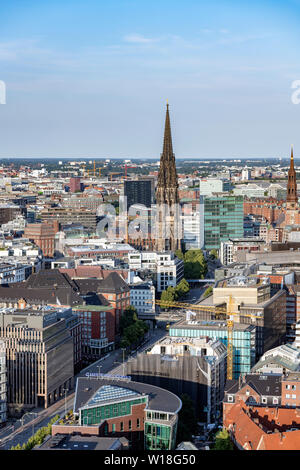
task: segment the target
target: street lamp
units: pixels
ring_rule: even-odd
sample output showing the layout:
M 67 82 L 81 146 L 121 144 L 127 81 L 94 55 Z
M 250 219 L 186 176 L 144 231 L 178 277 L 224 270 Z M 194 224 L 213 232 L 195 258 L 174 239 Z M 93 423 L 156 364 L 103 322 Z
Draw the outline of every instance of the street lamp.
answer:
M 67 410 L 67 403 L 66 398 L 67 392 L 70 390 L 66 388 L 63 388 L 63 389 L 65 396 L 65 416 L 66 418 Z
M 21 418 L 21 423 L 23 428 L 24 424 L 24 419 L 26 415 L 33 415 L 35 419 L 38 415 L 38 413 L 34 412 L 29 412 L 25 413 Z M 34 435 L 34 418 L 32 421 L 33 428 L 33 432 L 32 435 Z
M 97 367 L 99 372 L 99 379 L 101 375 L 101 369 L 102 365 L 98 365 Z
M 125 364 L 124 359 L 126 348 L 122 348 L 123 356 L 123 376 L 125 376 Z

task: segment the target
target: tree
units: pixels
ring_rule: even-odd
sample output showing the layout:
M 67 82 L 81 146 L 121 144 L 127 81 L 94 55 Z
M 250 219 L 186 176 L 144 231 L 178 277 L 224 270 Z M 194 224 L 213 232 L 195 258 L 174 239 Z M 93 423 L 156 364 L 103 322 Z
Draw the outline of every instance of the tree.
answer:
M 120 344 L 122 348 L 127 348 L 141 340 L 141 339 L 149 329 L 148 325 L 142 320 L 138 319 L 137 312 L 133 306 L 128 306 L 125 311 L 123 315 L 120 320 L 120 331 L 122 336 L 123 336 Z
M 134 315 L 135 315 L 137 319 L 137 312 L 135 308 L 131 305 L 129 305 L 124 311 L 124 312 L 120 319 L 120 325 L 119 323 L 120 328 L 120 332 L 122 336 L 124 330 L 134 322 Z
M 190 288 L 189 283 L 184 279 L 182 279 L 176 287 L 175 290 L 175 298 L 177 299 L 183 296 L 189 292 Z
M 189 441 L 192 439 L 192 435 L 196 433 L 197 427 L 197 420 L 193 401 L 188 394 L 184 394 L 180 397 L 182 402 L 182 407 L 178 415 L 178 421 L 177 442 L 179 443 L 183 441 Z
M 209 286 L 205 291 L 203 295 L 204 298 L 208 297 L 212 292 L 213 290 L 212 286 Z
M 216 249 L 212 249 L 210 252 L 210 256 L 215 259 L 218 259 L 218 253 Z
M 215 443 L 213 449 L 214 450 L 233 450 L 234 447 L 229 435 L 228 431 L 224 428 L 218 432 L 215 437 Z
M 184 255 L 182 251 L 180 250 L 176 250 L 175 252 L 175 256 L 180 259 L 183 260 L 184 260 Z
M 185 278 L 190 279 L 203 279 L 207 271 L 207 264 L 203 253 L 201 249 L 197 249 L 193 250 L 189 250 L 185 253 L 184 258 L 184 274 Z

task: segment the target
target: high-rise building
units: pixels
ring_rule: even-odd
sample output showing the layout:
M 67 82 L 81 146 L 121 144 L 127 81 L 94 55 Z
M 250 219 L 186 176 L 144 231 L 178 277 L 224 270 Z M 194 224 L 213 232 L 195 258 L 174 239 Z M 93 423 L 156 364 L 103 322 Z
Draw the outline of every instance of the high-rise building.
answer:
M 63 389 L 71 389 L 73 385 L 74 366 L 73 353 L 73 341 L 68 330 L 65 319 L 58 319 L 57 310 L 48 308 L 37 310 L 26 307 L 24 302 L 20 299 L 19 308 L 2 309 L 0 315 L 0 339 L 5 342 L 7 375 L 7 403 L 10 413 L 15 415 L 27 409 L 34 408 L 38 406 L 46 408 L 64 395 Z
M 71 177 L 70 180 L 70 192 L 72 193 L 81 192 L 81 184 L 80 177 Z
M 124 195 L 127 199 L 127 212 L 131 206 L 135 204 L 141 204 L 149 208 L 153 202 L 153 196 L 152 192 L 153 184 L 151 180 L 141 179 L 136 180 L 124 180 Z
M 214 249 L 219 249 L 222 241 L 227 241 L 231 238 L 242 238 L 244 234 L 243 221 L 244 217 L 243 208 L 243 197 L 220 193 L 204 198 L 204 239 L 205 249 L 209 250 Z
M 169 106 L 167 103 L 163 149 L 160 160 L 160 167 L 158 177 L 158 182 L 156 190 L 156 218 L 157 222 L 156 245 L 156 251 L 166 251 L 170 250 L 174 251 L 181 248 L 181 224 L 179 200 L 178 187 L 178 181 L 175 160 L 175 156 L 173 152 L 171 132 L 169 112 Z

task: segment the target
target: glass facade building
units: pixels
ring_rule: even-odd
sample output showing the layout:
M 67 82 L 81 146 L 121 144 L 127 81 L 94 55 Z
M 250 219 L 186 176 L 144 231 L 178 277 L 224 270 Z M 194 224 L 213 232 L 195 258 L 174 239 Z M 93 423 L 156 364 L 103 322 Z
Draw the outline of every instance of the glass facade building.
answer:
M 244 220 L 243 201 L 243 197 L 230 195 L 216 194 L 217 195 L 207 196 L 204 197 L 204 248 L 208 250 L 215 249 L 220 249 L 221 243 L 222 241 L 226 241 L 230 238 L 243 237 L 244 233 L 243 220 Z
M 240 374 L 248 373 L 254 365 L 256 361 L 256 327 L 252 325 L 245 325 L 244 327 L 240 326 L 233 331 L 233 343 L 234 359 L 233 361 L 234 377 L 236 380 Z M 170 327 L 169 334 L 174 337 L 187 337 L 191 338 L 207 336 L 214 339 L 219 339 L 227 348 L 227 326 L 225 322 L 209 321 L 200 321 L 198 326 L 191 328 L 188 323 Z

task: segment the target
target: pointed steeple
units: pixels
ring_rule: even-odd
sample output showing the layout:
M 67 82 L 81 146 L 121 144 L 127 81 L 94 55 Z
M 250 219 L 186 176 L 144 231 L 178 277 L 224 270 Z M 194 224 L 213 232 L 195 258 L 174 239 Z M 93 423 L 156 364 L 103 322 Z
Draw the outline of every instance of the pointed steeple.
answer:
M 173 154 L 172 140 L 171 133 L 170 119 L 169 112 L 169 106 L 168 101 L 166 106 L 167 106 L 165 122 L 164 138 L 163 147 L 163 155 L 168 159 L 172 158 Z
M 291 146 L 291 153 L 290 168 L 288 172 L 287 196 L 286 200 L 287 204 L 287 209 L 295 209 L 298 204 L 297 188 L 296 177 L 296 172 L 294 167 L 293 146 Z
M 170 120 L 169 109 L 169 105 L 167 101 L 167 107 L 166 111 L 165 124 L 164 134 L 163 149 L 160 160 L 160 168 L 158 178 L 158 187 L 164 187 L 165 189 L 171 187 L 178 188 L 176 165 L 175 160 L 175 156 L 173 151 Z
M 158 234 L 155 245 L 157 251 L 161 251 L 170 250 L 174 251 L 181 247 L 180 217 L 178 185 L 178 181 L 176 168 L 175 157 L 173 152 L 170 119 L 168 102 L 167 104 L 164 134 L 163 149 L 160 160 L 160 165 L 158 177 L 158 181 L 156 191 L 157 217 L 157 228 Z

